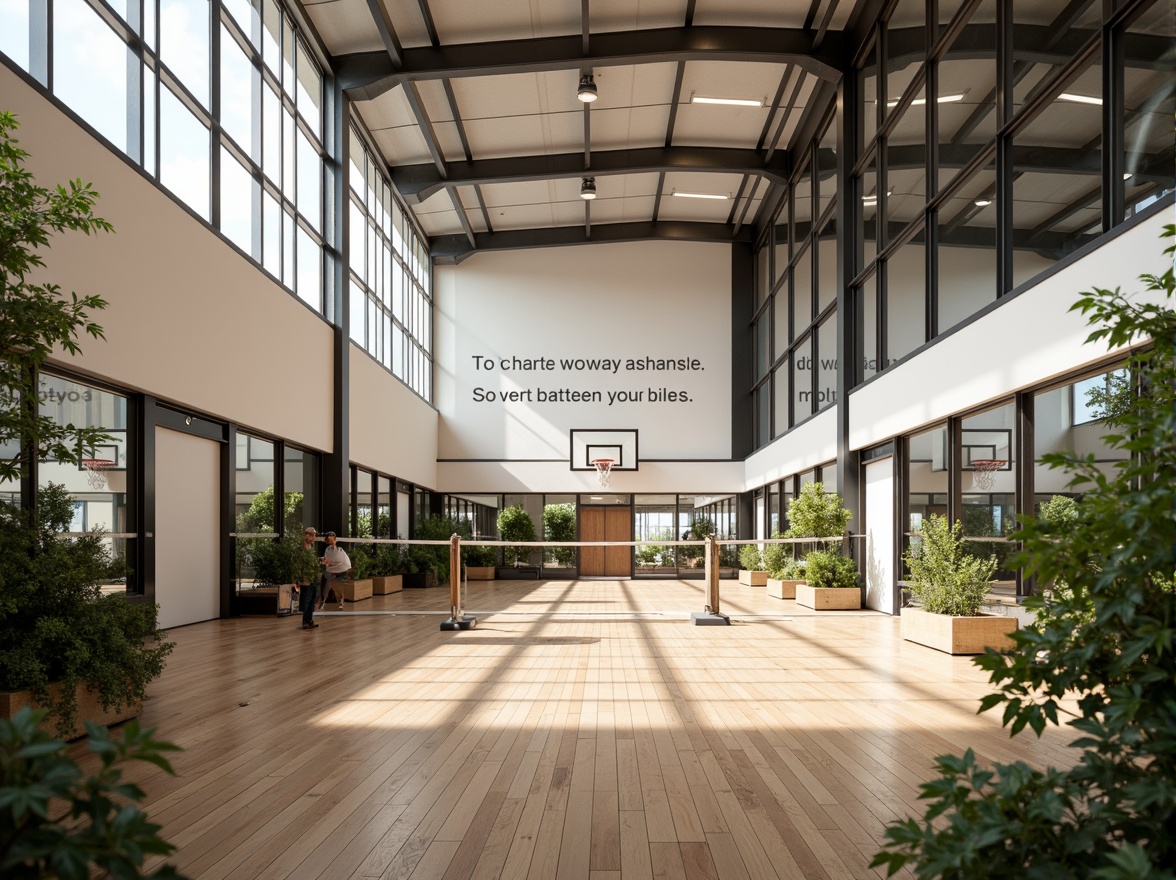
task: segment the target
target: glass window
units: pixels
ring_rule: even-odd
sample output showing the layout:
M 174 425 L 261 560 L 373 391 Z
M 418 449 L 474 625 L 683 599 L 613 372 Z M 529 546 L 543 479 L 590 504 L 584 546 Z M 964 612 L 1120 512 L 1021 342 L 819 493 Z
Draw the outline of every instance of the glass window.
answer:
M 817 218 L 823 217 L 830 204 L 834 202 L 837 191 L 837 183 L 836 128 L 832 121 L 826 127 L 820 139 L 816 162 L 817 176 L 818 207 Z
M 209 215 L 209 190 L 210 182 L 209 159 L 209 131 L 169 89 L 160 88 L 160 182 L 206 220 Z
M 1171 86 L 1172 78 L 1170 62 L 1163 53 L 1176 41 L 1176 29 L 1170 2 L 1155 2 L 1144 8 L 1126 27 L 1126 39 L 1122 40 L 1125 62 L 1123 69 L 1124 118 L 1117 121 L 1123 128 L 1124 219 L 1133 216 L 1173 190 L 1172 158 L 1172 120 L 1176 112 L 1176 93 Z
M 254 237 L 255 228 L 260 230 L 260 224 L 255 221 L 256 214 L 260 209 L 260 187 L 250 176 L 248 171 L 226 150 L 221 148 L 221 185 L 220 202 L 221 212 L 220 223 L 222 232 L 241 249 L 255 259 L 260 257 L 260 236 Z
M 1010 403 L 962 420 L 960 456 L 963 534 L 968 537 L 981 539 L 967 543 L 966 550 L 974 555 L 997 556 L 1002 570 L 997 572 L 996 580 L 1011 581 L 1015 574 L 1004 569 L 1003 561 L 1012 552 L 1013 546 L 1005 540 L 1015 527 L 1014 516 L 1016 509 L 1015 479 L 1016 475 L 1015 408 Z
M 836 302 L 838 289 L 836 225 L 835 220 L 831 220 L 822 231 L 816 242 L 817 268 L 817 314 L 821 313 Z
M 991 163 L 956 187 L 936 216 L 938 223 L 937 295 L 938 317 L 937 333 L 943 333 L 995 300 L 997 293 L 996 229 L 997 207 L 995 163 Z
M 221 26 L 221 65 L 219 85 L 220 97 L 220 120 L 225 131 L 254 162 L 260 161 L 260 117 L 261 83 L 260 73 L 245 53 L 232 38 L 227 28 Z
M 755 392 L 756 428 L 756 447 L 766 446 L 771 441 L 771 417 L 772 391 L 770 381 L 762 384 Z
M 773 372 L 774 416 L 774 436 L 779 436 L 786 432 L 790 426 L 789 408 L 790 404 L 790 362 L 786 360 Z
M 25 71 L 29 71 L 29 0 L 0 0 L 0 20 L 4 21 L 4 28 L 0 29 L 0 50 Z
M 914 103 L 906 107 L 894 130 L 886 140 L 887 168 L 886 229 L 901 229 L 920 216 L 926 200 L 926 125 L 925 86 L 920 86 Z
M 862 137 L 861 146 L 868 146 L 877 132 L 879 112 L 877 43 L 875 41 L 869 51 L 868 57 L 858 74 L 859 78 L 859 93 L 862 99 L 862 121 L 860 127 Z
M 681 539 L 675 525 L 675 511 L 676 495 L 635 495 L 634 500 L 634 541 L 672 541 Z M 635 570 L 637 574 L 676 574 L 676 547 L 669 545 L 650 544 L 635 548 Z
M 1040 94 L 1046 84 L 1098 28 L 1101 22 L 1101 4 L 1095 0 L 1015 0 L 1011 3 L 1013 50 L 1013 102 L 1015 111 Z
M 887 45 L 887 100 L 884 112 L 894 107 L 913 80 L 925 58 L 926 50 L 926 20 L 928 5 L 924 0 L 899 0 L 891 14 L 886 25 Z
M 124 43 L 91 8 L 84 0 L 57 0 L 54 5 L 53 26 L 54 41 L 53 62 L 53 92 L 124 154 L 128 151 L 128 74 L 135 60 Z
M 925 247 L 917 241 L 904 244 L 886 263 L 885 287 L 886 317 L 886 346 L 885 355 L 889 363 L 905 357 L 925 342 L 926 286 Z
M 799 336 L 813 320 L 813 248 L 808 245 L 798 257 L 792 271 L 792 280 L 793 326 L 795 335 Z
M 108 437 L 96 446 L 91 455 L 76 465 L 46 458 L 39 463 L 38 479 L 41 489 L 51 484 L 64 487 L 74 500 L 75 516 L 71 531 L 86 531 L 98 529 L 104 532 L 101 542 L 117 562 L 129 562 L 134 540 L 127 480 L 127 471 L 130 452 L 128 401 L 126 397 L 81 383 L 43 373 L 38 379 L 39 414 L 60 426 L 101 429 Z M 113 575 L 106 585 L 113 587 L 124 587 L 127 592 L 141 592 L 134 579 L 134 571 L 125 571 L 125 565 L 118 568 L 123 574 Z
M 793 358 L 793 423 L 798 424 L 814 412 L 813 383 L 812 343 L 809 337 L 795 348 Z
M 817 333 L 817 410 L 823 409 L 837 401 L 837 315 L 833 313 L 819 325 Z
M 316 241 L 303 229 L 298 227 L 298 274 L 296 288 L 298 296 L 319 312 L 322 308 L 322 251 Z
M 994 138 L 997 127 L 996 102 L 996 0 L 983 0 L 938 64 L 938 82 L 935 112 L 937 121 L 939 174 L 934 183 L 941 187 L 962 170 Z
M 909 458 L 907 471 L 909 520 L 903 544 L 904 549 L 919 539 L 913 538 L 913 533 L 920 528 L 925 519 L 932 515 L 947 516 L 950 479 L 948 468 L 948 434 L 945 426 L 940 426 L 909 437 Z
M 209 107 L 210 7 L 209 0 L 159 0 L 160 46 L 160 57 L 172 73 L 203 106 Z
M 884 368 L 878 364 L 878 318 L 876 277 L 868 278 L 864 285 L 854 292 L 861 303 L 861 345 L 862 359 L 860 377 L 863 381 Z
M 1102 196 L 1101 189 L 1101 65 L 1090 64 L 1071 80 L 1053 87 L 1054 100 L 1013 135 L 1013 159 L 1015 182 L 1013 189 L 1013 287 L 1032 278 L 1101 233 Z
M 874 259 L 877 253 L 879 237 L 878 220 L 878 185 L 877 158 L 875 153 L 870 158 L 865 170 L 858 182 L 859 186 L 861 215 L 858 230 L 862 243 L 864 261 L 861 269 L 869 265 Z
M 777 281 L 783 276 L 789 264 L 790 244 L 789 219 L 790 201 L 786 193 L 774 222 L 772 235 L 773 245 L 773 260 L 775 275 Z
M 288 446 L 284 450 L 284 468 L 283 475 L 285 491 L 286 509 L 289 513 L 289 520 L 286 525 L 287 533 L 293 528 L 295 535 L 304 526 L 317 526 L 321 516 L 320 502 L 319 455 Z

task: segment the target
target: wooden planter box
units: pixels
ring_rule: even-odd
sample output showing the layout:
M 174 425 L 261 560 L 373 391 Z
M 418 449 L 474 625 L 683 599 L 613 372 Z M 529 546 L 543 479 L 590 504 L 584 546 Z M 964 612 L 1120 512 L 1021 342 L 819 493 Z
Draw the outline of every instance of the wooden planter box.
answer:
M 983 654 L 988 646 L 998 651 L 1011 649 L 1014 643 L 1008 634 L 1017 629 L 1017 618 L 988 614 L 972 617 L 959 617 L 930 613 L 918 608 L 904 608 L 901 612 L 901 632 L 904 639 L 951 654 Z
M 372 591 L 374 595 L 385 595 L 393 593 L 401 592 L 403 588 L 403 579 L 401 575 L 395 575 L 391 576 L 375 577 L 371 578 L 372 584 Z
M 859 587 L 845 588 L 817 588 L 805 583 L 797 585 L 795 591 L 796 601 L 798 605 L 818 610 L 856 610 L 861 608 L 861 591 Z
M 371 578 L 353 580 L 335 581 L 333 585 L 337 592 L 341 591 L 343 599 L 348 602 L 356 602 L 371 599 L 373 592 L 373 583 Z
M 92 692 L 83 684 L 77 687 L 78 719 L 73 730 L 66 738 L 72 740 L 85 735 L 84 722 L 88 720 L 103 726 L 107 726 L 137 717 L 141 710 L 141 705 L 126 706 L 119 712 L 104 710 L 97 694 Z M 14 692 L 0 692 L 0 718 L 10 719 L 24 707 L 40 708 L 27 690 Z M 39 727 L 55 737 L 59 736 L 56 730 L 56 715 L 48 714 Z M 60 692 L 60 685 L 51 685 L 50 690 L 55 699 Z
M 766 583 L 768 595 L 780 599 L 796 599 L 796 590 L 798 585 L 807 584 L 802 580 L 786 580 L 782 579 L 768 578 Z
M 768 575 L 767 571 L 751 570 L 740 570 L 738 573 L 738 580 L 741 585 L 759 587 L 767 585 Z
M 294 588 L 294 584 L 284 584 L 279 586 L 261 587 L 242 591 L 237 594 L 237 611 L 242 615 L 286 616 L 292 613 L 296 605 Z
M 423 573 L 406 573 L 402 575 L 404 588 L 422 588 L 435 586 L 437 582 L 435 573 L 430 571 Z
M 466 566 L 466 577 L 467 581 L 478 580 L 483 581 L 494 580 L 496 576 L 496 566 Z

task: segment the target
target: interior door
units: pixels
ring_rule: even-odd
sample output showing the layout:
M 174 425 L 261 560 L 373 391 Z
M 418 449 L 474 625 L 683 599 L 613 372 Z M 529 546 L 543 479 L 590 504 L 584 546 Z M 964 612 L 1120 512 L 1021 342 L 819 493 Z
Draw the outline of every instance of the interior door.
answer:
M 591 507 L 583 505 L 580 509 L 580 541 L 632 541 L 632 508 L 628 506 Z M 580 558 L 580 577 L 630 577 L 632 572 L 632 548 L 628 546 L 611 547 L 582 547 Z

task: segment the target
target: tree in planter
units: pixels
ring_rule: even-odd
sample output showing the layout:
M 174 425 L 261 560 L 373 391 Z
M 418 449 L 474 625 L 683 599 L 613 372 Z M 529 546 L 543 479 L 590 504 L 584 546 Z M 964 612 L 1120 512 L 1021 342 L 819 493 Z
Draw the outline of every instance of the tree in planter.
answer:
M 771 578 L 782 580 L 804 580 L 804 561 L 796 559 L 793 549 L 794 545 L 782 544 L 766 544 L 763 553 L 764 564 Z M 776 539 L 786 537 L 777 531 L 770 536 Z
M 522 506 L 517 505 L 504 508 L 497 516 L 497 526 L 501 540 L 508 542 L 532 542 L 536 540 L 534 524 L 531 518 Z M 504 548 L 504 559 L 508 567 L 527 565 L 532 551 L 530 547 L 511 546 Z
M 798 538 L 838 537 L 845 534 L 853 513 L 845 507 L 839 493 L 826 492 L 821 482 L 804 484 L 799 495 L 789 503 L 788 512 L 789 529 L 785 533 L 785 537 Z M 809 552 L 805 556 L 806 568 L 810 563 L 813 552 L 828 552 L 823 550 Z M 810 585 L 815 586 L 811 574 L 806 577 Z M 821 542 L 820 547 L 827 546 Z
M 745 570 L 750 571 L 767 571 L 766 563 L 758 545 L 752 544 L 740 545 L 738 556 L 740 563 Z
M 88 748 L 101 759 L 101 769 L 86 778 L 65 747 L 38 728 L 45 712 L 23 709 L 9 720 L 0 720 L 0 855 L 0 875 L 11 880 L 56 877 L 66 880 L 88 880 L 96 869 L 114 877 L 183 880 L 175 868 L 167 864 L 148 875 L 141 872 L 146 856 L 167 856 L 176 849 L 158 835 L 161 826 L 151 823 L 136 805 L 145 794 L 133 783 L 123 782 L 121 766 L 130 761 L 145 761 L 175 775 L 164 754 L 179 747 L 153 738 L 154 729 L 141 730 L 136 720 L 127 723 L 119 740 L 110 739 L 107 729 L 88 723 Z
M 77 719 L 77 687 L 82 684 L 96 693 L 105 710 L 119 711 L 144 701 L 147 684 L 162 673 L 165 659 L 174 646 L 157 627 L 157 604 L 133 604 L 122 594 L 102 595 L 99 585 L 109 579 L 114 563 L 96 531 L 72 540 L 57 536 L 68 529 L 73 516 L 73 501 L 63 486 L 49 485 L 39 493 L 37 519 L 9 504 L 0 504 L 0 531 L 5 541 L 5 563 L 0 568 L 0 690 L 29 690 L 39 705 L 51 711 L 62 736 L 73 730 Z M 56 697 L 49 686 L 60 685 Z
M 421 573 L 433 572 L 439 582 L 447 582 L 449 578 L 449 547 L 440 545 L 411 545 L 406 554 L 406 563 L 410 572 Z M 464 519 L 443 515 L 434 515 L 417 520 L 413 539 L 422 540 L 449 541 L 454 533 L 467 540 L 472 534 L 469 522 Z
M 28 274 L 46 266 L 40 251 L 49 247 L 51 234 L 77 230 L 87 235 L 114 231 L 109 223 L 92 212 L 99 195 L 78 179 L 52 189 L 40 186 L 22 164 L 28 156 L 12 135 L 19 125 L 12 113 L 0 112 L 0 444 L 18 450 L 12 458 L 0 457 L 0 482 L 19 480 L 33 460 L 50 460 L 77 465 L 83 458 L 92 457 L 97 444 L 111 439 L 101 428 L 60 425 L 37 408 L 37 372 L 57 346 L 71 356 L 81 352 L 77 339 L 84 334 L 103 340 L 103 327 L 89 319 L 89 311 L 104 309 L 107 301 L 96 295 L 65 294 L 57 284 L 29 282 Z
M 576 527 L 575 504 L 546 504 L 543 511 L 543 523 L 544 541 L 576 541 Z M 567 567 L 574 566 L 576 559 L 576 549 L 572 547 L 559 547 L 546 549 L 546 561 L 556 565 Z
M 951 524 L 946 517 L 934 514 L 922 521 L 916 532 L 920 540 L 913 544 L 903 558 L 910 572 L 909 587 L 926 612 L 956 616 L 978 616 L 998 563 L 995 557 L 979 558 L 968 553 L 961 538 L 962 522 Z
M 1026 602 L 1038 612 L 1034 622 L 1012 634 L 1018 648 L 1009 654 L 989 653 L 977 660 L 999 690 L 981 700 L 981 711 L 1004 705 L 1003 721 L 1015 736 L 1028 727 L 1040 734 L 1047 724 L 1058 724 L 1058 702 L 1064 695 L 1078 698 L 1078 761 L 1067 769 L 1035 769 L 1021 762 L 981 767 L 972 752 L 937 758 L 938 778 L 922 787 L 928 807 L 921 821 L 911 818 L 888 827 L 886 849 L 872 861 L 894 873 L 906 865 L 919 877 L 1056 877 L 1113 880 L 1173 878 L 1176 855 L 1176 543 L 1176 312 L 1172 305 L 1175 284 L 1168 247 L 1164 274 L 1141 276 L 1150 295 L 1136 300 L 1101 288 L 1082 295 L 1075 305 L 1095 328 L 1086 340 L 1118 347 L 1150 339 L 1151 347 L 1127 361 L 1135 381 L 1124 405 L 1104 413 L 1107 446 L 1130 453 L 1108 476 L 1089 454 L 1050 453 L 1041 462 L 1071 475 L 1069 488 L 1083 495 L 1064 531 L 1044 517 L 1026 517 L 1014 536 L 1025 548 L 1013 561 L 1044 583 L 1063 583 L 1068 589 Z

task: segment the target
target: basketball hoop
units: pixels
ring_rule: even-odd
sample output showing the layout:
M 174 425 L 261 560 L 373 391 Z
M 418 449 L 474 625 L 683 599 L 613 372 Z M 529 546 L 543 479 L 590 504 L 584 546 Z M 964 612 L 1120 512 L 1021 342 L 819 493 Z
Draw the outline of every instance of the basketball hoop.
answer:
M 81 460 L 81 464 L 87 475 L 87 482 L 93 489 L 98 490 L 104 489 L 107 485 L 106 471 L 114 468 L 115 464 L 114 460 L 86 458 Z
M 609 458 L 599 458 L 592 460 L 591 464 L 596 468 L 600 488 L 605 489 L 609 487 L 612 467 L 616 461 Z
M 973 471 L 973 487 L 984 492 L 989 492 L 993 489 L 995 480 L 995 473 L 1007 464 L 1008 460 L 992 459 L 977 459 L 972 461 Z

